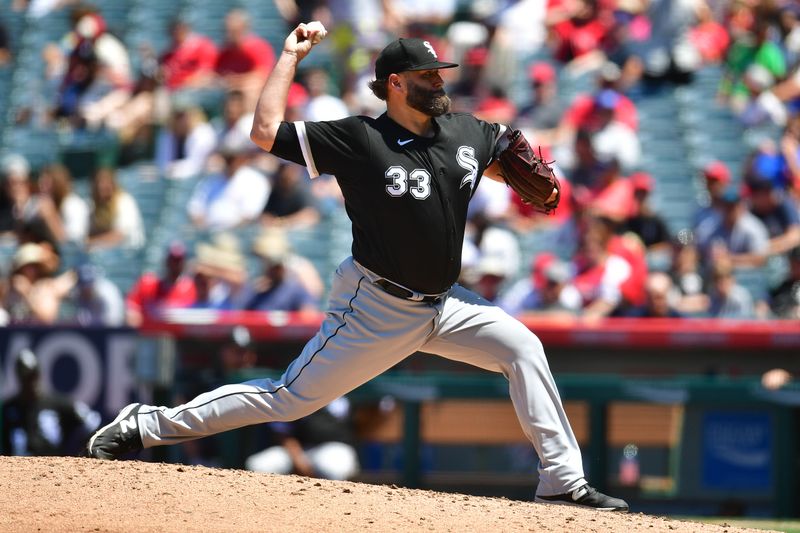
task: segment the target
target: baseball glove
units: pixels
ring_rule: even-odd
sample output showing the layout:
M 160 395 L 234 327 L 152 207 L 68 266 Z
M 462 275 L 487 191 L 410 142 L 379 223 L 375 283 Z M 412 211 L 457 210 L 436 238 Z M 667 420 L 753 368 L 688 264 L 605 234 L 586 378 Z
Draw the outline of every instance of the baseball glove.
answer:
M 507 185 L 517 193 L 525 203 L 530 204 L 534 209 L 549 214 L 557 208 L 560 198 L 560 184 L 551 167 L 552 162 L 545 161 L 541 156 L 541 147 L 538 156 L 519 130 L 512 130 L 506 135 L 508 144 L 500 150 L 497 156 L 501 169 L 501 173 Z M 554 189 L 558 191 L 554 199 L 549 201 Z

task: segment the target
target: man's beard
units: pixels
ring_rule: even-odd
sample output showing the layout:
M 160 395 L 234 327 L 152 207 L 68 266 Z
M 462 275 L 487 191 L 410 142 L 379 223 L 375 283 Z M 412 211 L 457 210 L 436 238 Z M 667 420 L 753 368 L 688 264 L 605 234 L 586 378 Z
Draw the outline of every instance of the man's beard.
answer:
M 443 89 L 427 89 L 419 85 L 412 81 L 408 80 L 408 91 L 406 101 L 407 105 L 416 110 L 433 117 L 437 117 L 447 113 L 450 109 L 451 101 Z

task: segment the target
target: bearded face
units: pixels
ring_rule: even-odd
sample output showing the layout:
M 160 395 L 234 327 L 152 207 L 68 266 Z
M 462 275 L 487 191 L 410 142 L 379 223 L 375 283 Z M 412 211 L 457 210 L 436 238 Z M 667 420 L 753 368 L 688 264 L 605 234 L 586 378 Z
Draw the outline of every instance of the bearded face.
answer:
M 408 89 L 406 99 L 407 105 L 416 110 L 433 117 L 437 117 L 447 113 L 450 109 L 451 102 L 444 89 L 439 89 L 427 88 L 417 83 L 409 77 L 406 81 Z

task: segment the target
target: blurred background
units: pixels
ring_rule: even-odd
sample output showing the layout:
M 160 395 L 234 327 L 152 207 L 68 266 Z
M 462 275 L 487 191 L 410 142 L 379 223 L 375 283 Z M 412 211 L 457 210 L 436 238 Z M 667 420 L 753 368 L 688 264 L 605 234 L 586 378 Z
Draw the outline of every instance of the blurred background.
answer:
M 132 400 L 174 405 L 219 384 L 279 373 L 320 325 L 334 267 L 350 253 L 351 236 L 338 185 L 331 175 L 309 181 L 306 169 L 257 150 L 248 138 L 256 99 L 289 30 L 302 21 L 321 20 L 330 34 L 303 62 L 289 94 L 286 120 L 335 120 L 354 113 L 378 117 L 384 106 L 367 89 L 377 53 L 396 36 L 421 36 L 460 68 L 443 71 L 454 110 L 517 127 L 554 162 L 564 187 L 559 211 L 549 217 L 534 212 L 502 184 L 483 179 L 471 205 L 460 281 L 521 319 L 544 343 L 594 486 L 629 499 L 636 511 L 676 514 L 797 517 L 799 389 L 792 380 L 800 368 L 800 7 L 792 0 L 319 0 L 94 0 L 0 0 L 0 378 L 2 454 L 77 454 L 87 434 Z M 537 459 L 517 424 L 503 378 L 423 354 L 417 354 L 303 422 L 251 428 L 146 454 L 144 458 L 533 499 Z

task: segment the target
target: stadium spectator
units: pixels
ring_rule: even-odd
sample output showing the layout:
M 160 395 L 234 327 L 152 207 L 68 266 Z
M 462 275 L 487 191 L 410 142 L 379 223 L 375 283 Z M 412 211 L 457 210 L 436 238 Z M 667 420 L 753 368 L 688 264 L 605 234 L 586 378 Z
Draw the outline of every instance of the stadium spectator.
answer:
M 797 5 L 791 2 L 785 2 L 779 9 L 778 20 L 779 42 L 786 61 L 786 65 L 795 66 L 800 62 L 800 10 Z
M 550 46 L 556 59 L 564 63 L 576 62 L 570 67 L 575 70 L 586 70 L 595 66 L 602 61 L 604 57 L 601 51 L 603 41 L 610 29 L 609 13 L 599 0 L 578 0 L 574 2 L 561 2 L 558 11 L 552 10 L 548 15 L 551 24 L 550 31 Z
M 313 263 L 306 257 L 293 251 L 288 239 L 285 229 L 278 227 L 265 227 L 254 240 L 251 251 L 258 257 L 263 259 L 271 257 L 275 250 L 286 250 L 287 257 L 284 263 L 293 278 L 299 281 L 316 302 L 321 301 L 325 288 L 322 278 Z
M 740 111 L 745 106 L 749 97 L 748 89 L 744 81 L 745 74 L 752 65 L 758 65 L 762 67 L 775 79 L 782 79 L 786 73 L 786 65 L 784 56 L 779 46 L 769 38 L 770 32 L 770 24 L 763 15 L 759 15 L 756 19 L 752 32 L 735 40 L 728 52 L 725 75 L 721 83 L 719 93 L 720 97 L 729 103 L 735 111 Z
M 227 90 L 238 90 L 244 94 L 248 110 L 254 108 L 263 80 L 271 69 L 275 61 L 275 55 L 270 43 L 250 32 L 249 16 L 244 10 L 234 9 L 227 14 L 224 20 L 226 40 L 218 55 L 215 67 L 217 74 L 221 76 Z
M 654 181 L 651 175 L 643 172 L 638 172 L 631 175 L 629 179 L 633 194 L 633 212 L 625 222 L 625 230 L 638 235 L 649 252 L 663 250 L 671 247 L 669 231 L 662 217 L 655 212 L 648 202 L 648 198 L 654 187 Z
M 174 241 L 169 245 L 164 262 L 164 273 L 160 278 L 155 272 L 145 272 L 136 281 L 126 297 L 125 305 L 126 323 L 133 327 L 139 327 L 146 318 L 158 315 L 162 309 L 171 308 L 183 308 L 191 306 L 196 300 L 195 286 L 193 281 L 186 271 L 186 248 L 180 241 Z
M 800 216 L 797 205 L 781 191 L 776 189 L 772 181 L 763 179 L 748 181 L 748 188 L 750 192 L 749 204 L 751 213 L 755 215 L 765 226 L 769 235 L 769 255 L 783 254 L 800 245 Z
M 118 39 L 106 31 L 106 25 L 102 16 L 94 8 L 87 6 L 80 6 L 72 12 L 73 29 L 62 41 L 68 52 L 69 59 L 56 106 L 56 116 L 66 118 L 73 127 L 80 128 L 88 126 L 94 129 L 100 127 L 110 114 L 129 100 L 132 77 L 127 49 Z
M 4 22 L 5 21 L 0 20 L 0 68 L 4 67 L 10 63 L 12 58 L 10 40 L 9 34 Z
M 588 229 L 582 237 L 578 252 L 573 261 L 576 269 L 576 274 L 573 282 L 580 294 L 583 302 L 583 315 L 592 318 L 608 316 L 614 312 L 623 302 L 623 284 L 631 278 L 633 271 L 631 265 L 625 258 L 610 252 L 612 233 L 602 226 L 608 224 L 597 220 L 592 220 Z
M 607 62 L 599 69 L 596 79 L 596 90 L 592 93 L 583 93 L 576 96 L 561 118 L 558 130 L 558 140 L 562 141 L 573 137 L 576 131 L 583 129 L 594 131 L 602 127 L 602 120 L 609 104 L 613 110 L 613 120 L 622 123 L 635 132 L 639 130 L 639 121 L 638 112 L 632 100 L 621 92 L 621 70 L 617 65 L 611 62 Z
M 308 97 L 303 114 L 306 121 L 318 121 L 337 120 L 348 116 L 349 112 L 344 102 L 338 97 L 330 94 L 330 82 L 329 77 L 326 71 L 320 68 L 311 69 L 306 73 L 304 78 L 305 86 L 308 92 Z
M 723 192 L 731 184 L 731 174 L 727 165 L 720 161 L 713 161 L 703 166 L 702 173 L 707 192 L 706 204 L 698 209 L 698 210 L 693 216 L 693 227 L 696 228 L 709 219 L 719 217 L 722 209 L 722 204 L 721 197 Z
M 460 62 L 462 66 L 457 80 L 448 91 L 452 104 L 452 110 L 459 112 L 468 112 L 474 109 L 479 101 L 485 96 L 486 86 L 484 71 L 489 55 L 489 50 L 484 46 L 478 44 L 469 49 L 463 54 L 463 58 Z M 485 33 L 485 28 L 479 25 L 478 33 Z
M 108 31 L 106 22 L 98 8 L 90 4 L 80 2 L 70 12 L 71 30 L 62 38 L 60 44 L 69 56 L 84 45 L 90 45 L 103 72 L 103 76 L 113 87 L 123 87 L 131 83 L 131 71 L 130 60 L 127 48 L 121 41 Z
M 755 309 L 753 299 L 748 290 L 737 283 L 731 261 L 721 258 L 712 264 L 710 277 L 711 281 L 710 288 L 708 313 L 711 317 L 727 319 L 755 319 Z
M 31 242 L 47 242 L 52 250 L 56 250 L 59 234 L 62 226 L 60 216 L 51 198 L 44 195 L 35 194 L 30 178 L 30 167 L 27 159 L 18 154 L 9 154 L 0 161 L 0 172 L 3 176 L 3 199 L 0 211 L 0 233 L 15 239 L 20 243 Z
M 72 177 L 68 169 L 62 164 L 56 163 L 47 166 L 41 170 L 37 183 L 37 187 L 40 194 L 50 198 L 56 210 L 60 216 L 57 226 L 52 226 L 60 243 L 66 241 L 83 244 L 88 236 L 89 208 L 85 200 L 72 191 Z
M 247 112 L 243 93 L 234 90 L 226 93 L 223 105 L 221 117 L 217 120 L 212 122 L 216 135 L 216 143 L 217 147 L 221 146 L 229 135 L 234 136 L 248 135 L 252 124 L 253 114 Z
M 561 120 L 562 108 L 558 98 L 558 85 L 554 68 L 548 62 L 536 62 L 529 68 L 528 75 L 532 90 L 532 97 L 529 103 L 520 109 L 517 119 L 517 123 L 531 132 L 530 137 L 550 146 L 554 141 L 555 131 Z
M 274 444 L 266 449 L 247 458 L 245 465 L 248 470 L 267 473 L 282 474 L 294 473 L 298 475 L 337 480 L 345 480 L 353 478 L 359 471 L 358 457 L 354 444 L 354 437 L 350 424 L 350 405 L 347 397 L 340 397 L 325 407 L 308 416 L 294 422 L 282 423 L 272 423 L 267 425 L 273 436 Z
M 673 285 L 672 279 L 666 274 L 661 272 L 654 272 L 649 274 L 645 286 L 645 293 L 646 297 L 645 304 L 642 306 L 632 308 L 625 312 L 625 316 L 644 318 L 682 318 L 683 315 L 677 310 L 675 304 L 679 296 Z
M 40 364 L 34 352 L 29 349 L 23 349 L 15 356 L 14 367 L 18 388 L 17 393 L 5 400 L 2 406 L 2 450 L 5 455 L 36 456 L 73 455 L 79 453 L 87 438 L 100 424 L 100 415 L 81 402 L 57 394 L 46 392 L 41 382 Z
M 742 82 L 746 89 L 746 98 L 743 92 L 741 100 L 734 109 L 740 121 L 747 127 L 757 127 L 772 121 L 778 123 L 785 119 L 778 119 L 777 109 L 773 108 L 774 102 L 769 99 L 769 89 L 774 86 L 776 79 L 763 65 L 753 64 L 748 67 L 742 78 Z
M 565 170 L 576 188 L 576 198 L 581 198 L 580 186 L 587 187 L 592 193 L 592 197 L 598 194 L 625 171 L 635 168 L 641 155 L 640 143 L 634 131 L 620 122 L 613 120 L 613 102 L 619 94 L 612 91 L 605 91 L 597 98 L 604 110 L 600 112 L 602 124 L 598 130 L 579 129 L 573 138 L 555 148 L 554 157 Z
M 212 153 L 216 144 L 216 135 L 213 128 L 208 122 L 204 113 L 199 107 L 179 101 L 174 105 L 167 128 L 163 129 L 156 140 L 155 161 L 160 172 L 169 179 L 186 179 L 199 175 L 204 171 L 209 157 Z
M 697 3 L 695 8 L 696 12 L 697 22 L 688 32 L 688 38 L 690 42 L 700 55 L 703 64 L 717 64 L 724 60 L 730 41 L 730 37 L 725 26 L 714 18 L 714 12 L 704 0 Z
M 249 137 L 243 134 L 227 135 L 225 142 L 219 147 L 218 152 L 224 160 L 224 167 L 222 171 L 207 176 L 197 184 L 188 203 L 187 210 L 195 227 L 215 231 L 227 230 L 248 224 L 257 219 L 262 213 L 270 194 L 270 184 L 266 177 L 248 164 L 254 152 L 255 146 L 250 142 Z
M 639 140 L 634 129 L 624 122 L 616 118 L 616 108 L 619 102 L 625 96 L 618 92 L 610 89 L 606 89 L 597 94 L 594 101 L 595 105 L 592 115 L 592 120 L 586 125 L 592 133 L 592 143 L 595 151 L 615 156 L 623 169 L 631 169 L 637 165 L 641 151 Z
M 538 53 L 543 52 L 549 30 L 546 23 L 547 17 L 547 6 L 539 0 L 520 0 L 493 17 L 489 12 L 481 16 L 480 5 L 473 2 L 473 11 L 476 17 L 486 18 L 491 26 L 495 26 L 491 36 L 489 60 L 485 68 L 485 78 L 501 86 L 508 87 L 517 79 L 520 64 Z
M 571 281 L 572 277 L 570 265 L 551 254 L 545 253 L 537 255 L 531 266 L 531 275 L 518 281 L 503 294 L 497 303 L 507 312 L 512 315 L 531 314 L 539 316 L 562 317 L 576 316 L 580 314 L 582 306 L 581 296 Z
M 212 40 L 193 31 L 190 24 L 185 19 L 179 19 L 172 22 L 169 30 L 172 41 L 169 48 L 162 55 L 159 60 L 164 84 L 168 90 L 173 91 L 185 88 L 210 86 L 214 81 L 215 70 L 218 53 L 217 47 Z
M 118 184 L 115 171 L 107 166 L 97 170 L 92 180 L 92 203 L 89 224 L 88 246 L 104 248 L 114 247 L 141 248 L 145 242 L 143 222 L 136 200 Z
M 259 248 L 259 256 L 262 260 L 263 269 L 261 275 L 255 279 L 252 285 L 253 294 L 244 307 L 248 310 L 267 311 L 309 311 L 318 309 L 318 303 L 305 288 L 300 280 L 293 276 L 291 271 L 288 267 L 289 253 L 288 247 L 274 246 L 268 248 Z
M 477 267 L 483 258 L 491 257 L 496 266 L 492 269 L 496 271 L 502 268 L 503 272 L 496 272 L 505 279 L 509 279 L 517 275 L 520 265 L 520 253 L 519 242 L 515 234 L 503 224 L 488 217 L 486 212 L 481 211 L 473 213 L 467 224 L 464 246 L 473 246 L 476 253 L 473 263 Z
M 706 265 L 712 265 L 721 255 L 729 255 L 734 267 L 758 267 L 765 264 L 769 250 L 769 236 L 766 228 L 760 220 L 747 210 L 737 187 L 731 185 L 726 188 L 720 197 L 721 207 L 721 216 L 705 218 L 695 229 L 696 240 L 703 260 Z
M 691 40 L 690 33 L 697 20 L 697 10 L 702 2 L 689 2 L 665 0 L 651 0 L 648 5 L 647 16 L 652 25 L 649 38 L 641 46 L 640 54 L 642 58 L 645 80 L 656 81 L 666 81 L 682 84 L 690 81 L 693 72 L 701 66 L 702 56 Z
M 502 257 L 499 255 L 483 255 L 478 258 L 477 263 L 474 267 L 474 281 L 470 284 L 470 288 L 487 300 L 491 302 L 496 303 L 506 282 L 507 282 L 510 276 Z
M 680 244 L 676 246 L 671 274 L 674 286 L 678 293 L 678 299 L 675 303 L 676 309 L 685 316 L 698 316 L 705 313 L 709 306 L 705 280 L 700 270 L 699 253 L 696 246 L 689 244 Z
M 71 276 L 69 272 L 53 278 L 51 274 L 56 268 L 59 261 L 48 245 L 42 245 L 34 243 L 25 243 L 17 249 L 12 259 L 9 288 L 4 304 L 12 324 L 51 324 L 57 321 L 62 301 L 72 285 Z
M 579 208 L 586 208 L 602 202 L 613 208 L 613 218 L 623 219 L 631 213 L 632 205 L 632 195 L 629 182 L 624 179 L 620 162 L 616 155 L 608 151 L 606 147 L 598 146 L 588 148 L 587 160 L 588 165 L 574 169 L 570 176 L 571 180 L 575 185 L 573 193 Z M 577 148 L 582 144 L 582 139 L 578 139 Z M 590 145 L 595 143 L 589 141 Z
M 194 279 L 196 298 L 191 307 L 205 309 L 229 310 L 242 308 L 248 294 L 245 286 L 247 275 L 245 259 L 241 252 L 239 240 L 233 235 L 228 233 L 216 233 L 209 242 L 202 242 L 197 244 L 195 250 Z
M 312 194 L 308 182 L 305 178 L 306 174 L 303 167 L 293 163 L 283 162 L 278 168 L 271 180 L 272 185 L 270 194 L 261 217 L 262 223 L 268 227 L 279 226 L 289 228 L 307 227 L 316 224 L 320 218 L 315 199 Z
M 82 112 L 88 104 L 96 102 L 111 93 L 113 87 L 104 81 L 99 74 L 100 69 L 96 55 L 90 43 L 85 43 L 72 52 L 69 58 L 69 66 L 58 93 L 54 111 L 54 117 L 65 119 L 72 127 L 80 129 L 86 127 L 86 119 Z
M 84 327 L 118 327 L 125 324 L 125 304 L 122 294 L 115 284 L 103 275 L 100 268 L 86 262 L 75 269 L 74 285 L 64 301 L 63 307 L 67 309 L 67 313 L 62 313 L 62 319 L 69 323 L 74 323 Z
M 619 79 L 614 87 L 621 92 L 626 93 L 632 88 L 637 86 L 641 80 L 643 73 L 643 63 L 640 55 L 642 44 L 649 37 L 650 23 L 644 13 L 645 6 L 641 3 L 621 3 L 615 11 L 611 28 L 604 42 L 603 50 L 607 59 L 606 64 L 610 63 L 616 66 L 620 74 Z
M 771 310 L 775 317 L 783 319 L 789 319 L 800 320 L 800 247 L 796 247 L 788 253 L 789 266 L 787 278 L 776 287 L 770 291 L 769 300 Z

